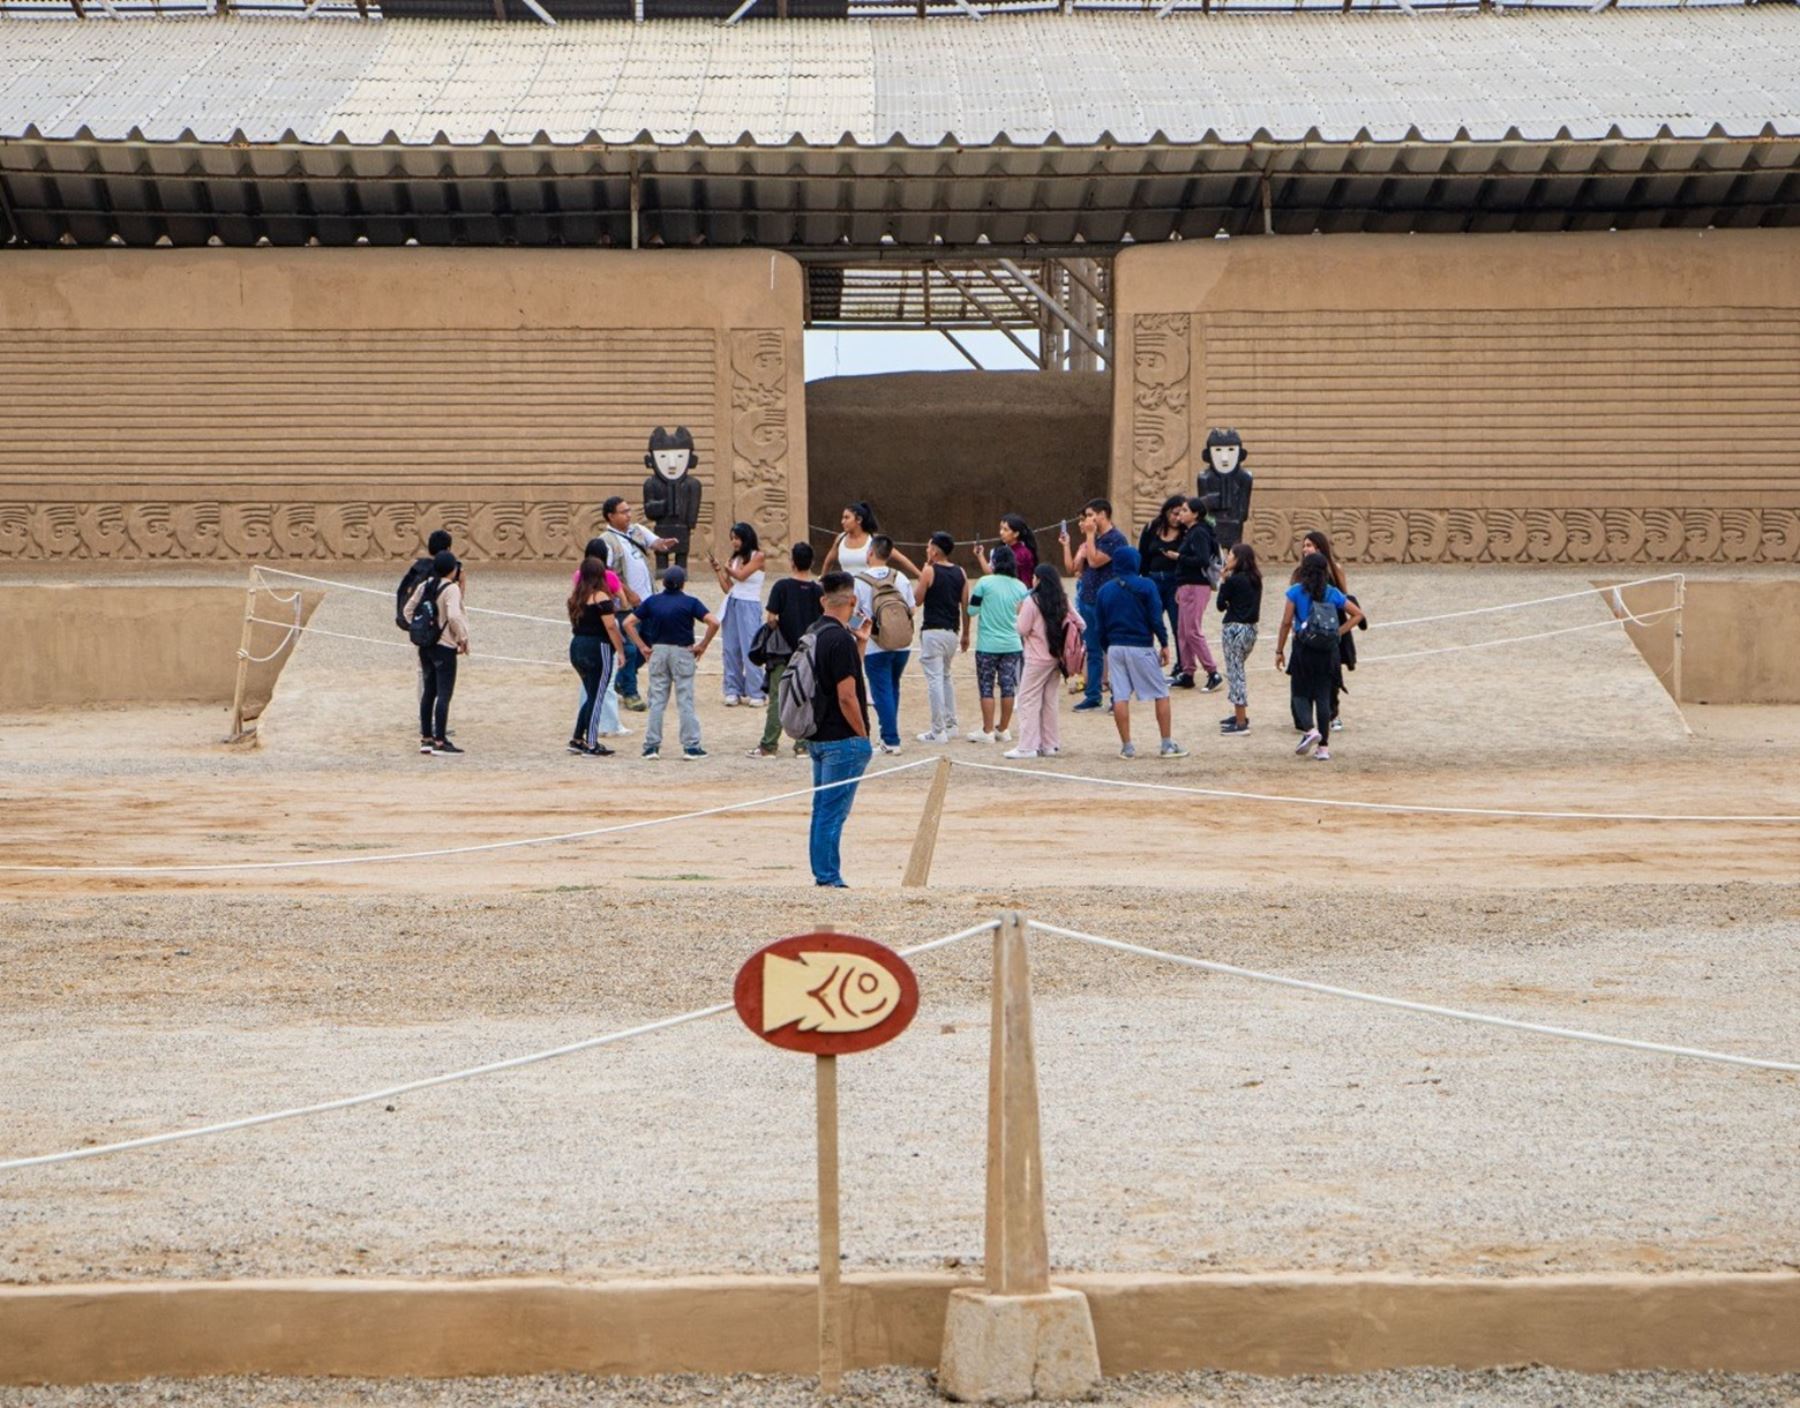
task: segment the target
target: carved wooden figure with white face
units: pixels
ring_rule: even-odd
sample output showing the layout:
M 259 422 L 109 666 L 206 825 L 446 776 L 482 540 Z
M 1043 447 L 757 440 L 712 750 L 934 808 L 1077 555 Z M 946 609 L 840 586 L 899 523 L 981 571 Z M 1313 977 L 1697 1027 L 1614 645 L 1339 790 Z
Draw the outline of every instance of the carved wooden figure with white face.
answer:
M 1254 476 L 1243 466 L 1247 455 L 1241 436 L 1234 428 L 1215 428 L 1209 431 L 1203 452 L 1205 468 L 1196 481 L 1199 496 L 1216 495 L 1220 504 L 1215 516 L 1215 532 L 1221 548 L 1227 551 L 1242 540 L 1244 525 L 1249 515 Z
M 675 539 L 676 547 L 670 552 L 656 554 L 659 572 L 672 561 L 686 568 L 692 531 L 699 519 L 702 491 L 701 483 L 692 472 L 699 462 L 691 432 L 683 425 L 672 433 L 659 425 L 650 436 L 644 465 L 652 472 L 643 483 L 643 510 L 658 537 Z

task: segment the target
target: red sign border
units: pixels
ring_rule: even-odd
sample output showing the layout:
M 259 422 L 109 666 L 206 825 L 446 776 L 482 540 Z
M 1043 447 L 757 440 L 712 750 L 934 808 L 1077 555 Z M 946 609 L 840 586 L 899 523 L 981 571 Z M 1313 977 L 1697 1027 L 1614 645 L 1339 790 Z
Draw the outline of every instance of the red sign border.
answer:
M 743 1023 L 755 1036 L 779 1048 L 804 1054 L 838 1056 L 874 1049 L 900 1036 L 912 1022 L 919 1006 L 919 989 L 915 974 L 900 953 L 876 941 L 841 933 L 817 932 L 780 939 L 756 951 L 742 965 L 733 984 L 734 1007 Z M 874 959 L 895 977 L 900 987 L 900 999 L 894 1011 L 871 1029 L 851 1033 L 801 1032 L 791 1023 L 772 1032 L 762 1032 L 762 961 L 768 954 L 791 959 L 803 951 L 851 953 Z

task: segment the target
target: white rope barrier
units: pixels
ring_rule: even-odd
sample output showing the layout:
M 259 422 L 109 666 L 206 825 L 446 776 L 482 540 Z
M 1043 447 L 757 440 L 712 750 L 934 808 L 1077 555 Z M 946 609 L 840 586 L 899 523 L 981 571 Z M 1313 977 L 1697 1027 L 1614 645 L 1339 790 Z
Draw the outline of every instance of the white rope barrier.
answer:
M 1372 622 L 1369 629 L 1390 629 L 1521 609 L 1528 607 L 1574 600 L 1592 594 L 1621 591 L 1633 587 L 1666 581 L 1684 581 L 1686 575 L 1678 571 L 1616 584 L 1610 587 L 1589 587 L 1577 591 L 1501 604 L 1392 621 Z
M 256 1127 L 282 1121 L 351 1108 L 435 1087 L 511 1070 L 568 1056 L 716 1016 L 733 1009 L 728 1001 L 569 1044 L 323 1102 L 208 1125 L 42 1155 L 0 1161 L 0 1173 L 78 1161 Z M 990 921 L 898 951 L 902 956 L 913 957 L 995 930 L 999 921 Z
M 410 640 L 392 640 L 345 633 L 308 624 L 298 625 L 293 629 L 333 638 L 405 649 L 416 653 L 418 649 Z M 472 661 L 486 661 L 552 668 L 567 672 L 572 668 L 567 660 L 558 661 L 501 655 L 482 652 L 471 652 L 468 658 Z M 249 620 L 258 624 L 281 626 L 285 624 L 252 615 Z
M 976 762 L 957 758 L 951 760 L 956 767 L 1009 774 L 1020 777 L 1273 804 L 1384 813 L 1460 816 L 1503 819 L 1719 824 L 1800 824 L 1800 814 L 1679 814 L 1540 810 L 1354 800 L 1264 793 L 1100 777 L 1043 769 Z
M 1642 626 L 1655 619 L 1683 609 L 1679 605 L 1644 613 L 1641 618 L 1626 612 L 1627 618 L 1609 617 L 1605 620 L 1530 634 L 1492 639 L 1483 641 L 1368 657 L 1359 657 L 1358 665 L 1401 661 L 1547 639 L 1565 635 L 1632 624 Z
M 1743 1056 L 1703 1049 L 1630 1039 L 1402 999 L 1195 958 L 1028 919 L 1027 928 L 1116 951 L 1259 982 L 1386 1007 L 1576 1041 L 1764 1070 L 1800 1073 L 1800 1062 Z
M 551 835 L 463 845 L 412 852 L 286 860 L 154 865 L 91 866 L 57 865 L 0 865 L 0 873 L 33 874 L 130 875 L 216 873 L 317 868 L 431 859 L 583 840 L 757 808 L 888 777 L 937 763 L 932 756 L 847 779 L 710 808 Z
M 381 597 L 391 600 L 393 594 L 385 590 L 257 565 L 253 569 L 256 573 L 279 576 Z M 465 608 L 469 613 L 567 627 L 567 618 L 550 618 L 481 607 L 465 603 Z
M 269 655 L 262 656 L 251 655 L 247 650 L 239 649 L 237 656 L 252 664 L 268 663 L 287 649 L 302 628 L 303 602 L 301 593 L 297 592 L 285 600 L 274 593 L 269 593 L 279 602 L 291 600 L 294 607 L 294 620 L 287 628 L 282 640 Z M 250 621 L 279 626 L 283 623 L 264 622 L 259 618 L 252 616 Z

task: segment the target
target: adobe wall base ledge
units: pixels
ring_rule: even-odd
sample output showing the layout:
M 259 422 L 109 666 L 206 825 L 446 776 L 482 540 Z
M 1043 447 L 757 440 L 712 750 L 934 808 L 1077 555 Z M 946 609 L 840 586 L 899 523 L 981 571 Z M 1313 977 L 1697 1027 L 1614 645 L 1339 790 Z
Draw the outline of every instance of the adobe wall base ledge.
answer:
M 0 1384 L 71 1383 L 255 1373 L 295 1376 L 436 1377 L 574 1372 L 614 1375 L 753 1372 L 807 1374 L 815 1367 L 815 1283 L 808 1277 L 724 1276 L 579 1282 L 545 1278 L 444 1281 L 348 1279 L 72 1284 L 0 1288 Z M 1087 1296 L 1105 1373 L 1214 1368 L 1261 1374 L 1346 1373 L 1425 1365 L 1474 1368 L 1530 1362 L 1587 1372 L 1653 1369 L 1770 1373 L 1800 1371 L 1800 1275 L 1783 1272 L 1478 1278 L 1364 1274 L 1068 1275 L 1056 1281 Z M 848 1366 L 937 1365 L 950 1294 L 975 1283 L 947 1275 L 846 1276 Z

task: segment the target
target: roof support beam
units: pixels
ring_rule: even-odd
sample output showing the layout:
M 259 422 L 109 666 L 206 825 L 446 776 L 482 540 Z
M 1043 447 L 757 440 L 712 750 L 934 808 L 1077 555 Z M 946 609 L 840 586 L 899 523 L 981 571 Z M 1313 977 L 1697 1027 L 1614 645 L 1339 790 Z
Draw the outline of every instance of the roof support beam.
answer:
M 757 4 L 759 0 L 743 0 L 729 17 L 722 22 L 724 27 L 730 27 L 734 26 L 744 19 L 750 11 Z
M 950 270 L 939 266 L 939 271 L 964 297 L 975 310 L 990 321 L 996 330 L 1001 332 L 1040 370 L 1045 369 L 1041 356 L 1029 347 L 985 307 L 971 290 Z
M 1103 344 L 1047 291 L 1010 259 L 1003 258 L 998 261 L 1003 269 L 1027 288 L 1045 307 L 1049 312 L 1067 326 L 1071 332 L 1103 360 L 1108 360 L 1108 353 Z
M 556 20 L 539 0 L 521 0 L 524 5 L 544 24 L 553 27 L 557 25 Z
M 987 369 L 961 341 L 949 330 L 940 328 L 939 332 L 971 365 L 976 371 L 986 371 Z

